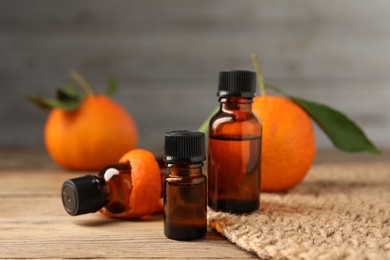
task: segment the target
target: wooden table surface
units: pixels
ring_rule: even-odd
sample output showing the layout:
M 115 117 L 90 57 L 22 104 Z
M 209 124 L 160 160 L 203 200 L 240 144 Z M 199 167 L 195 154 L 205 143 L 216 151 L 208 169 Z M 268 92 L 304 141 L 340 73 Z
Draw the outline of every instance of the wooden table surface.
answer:
M 161 213 L 141 220 L 126 221 L 109 219 L 97 213 L 71 217 L 64 211 L 60 197 L 60 189 L 64 180 L 86 174 L 82 172 L 69 172 L 60 169 L 52 163 L 43 151 L 14 150 L 10 151 L 0 150 L 0 258 L 133 258 L 137 259 L 146 258 L 180 258 L 220 258 L 224 259 L 255 258 L 255 256 L 238 248 L 213 231 L 209 231 L 204 239 L 188 242 L 182 242 L 170 240 L 164 237 Z M 329 154 L 322 153 L 321 158 L 327 160 L 333 157 Z M 379 157 L 362 156 L 362 158 L 375 159 Z M 337 160 L 340 160 L 340 156 L 332 156 Z
M 97 213 L 72 217 L 67 214 L 63 208 L 60 196 L 61 185 L 65 179 L 87 174 L 83 172 L 70 172 L 62 170 L 55 166 L 43 152 L 24 151 L 2 152 L 0 154 L 0 258 L 7 258 L 140 258 L 180 258 L 220 258 L 224 259 L 251 258 L 255 256 L 240 249 L 213 231 L 209 231 L 204 239 L 188 242 L 173 241 L 165 238 L 163 231 L 162 214 L 157 214 L 146 219 L 127 221 L 110 219 Z

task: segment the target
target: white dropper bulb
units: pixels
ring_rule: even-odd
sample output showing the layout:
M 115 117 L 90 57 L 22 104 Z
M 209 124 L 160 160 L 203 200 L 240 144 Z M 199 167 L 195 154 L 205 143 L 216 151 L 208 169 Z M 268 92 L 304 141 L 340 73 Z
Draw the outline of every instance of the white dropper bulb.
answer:
M 113 176 L 118 175 L 119 175 L 120 171 L 116 170 L 118 169 L 112 168 L 110 168 L 106 170 L 104 174 L 104 178 L 107 183 Z

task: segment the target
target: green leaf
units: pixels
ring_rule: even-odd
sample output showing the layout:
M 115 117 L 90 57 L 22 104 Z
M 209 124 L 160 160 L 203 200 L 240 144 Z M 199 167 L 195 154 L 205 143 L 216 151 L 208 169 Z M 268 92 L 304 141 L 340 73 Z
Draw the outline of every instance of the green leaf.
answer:
M 76 99 L 80 98 L 81 94 L 77 91 L 76 86 L 72 83 L 68 82 L 63 89 L 58 89 L 57 92 L 57 99 L 64 101 L 70 100 L 72 99 Z
M 348 152 L 358 152 L 367 151 L 376 154 L 381 154 L 380 150 L 371 142 L 361 128 L 344 114 L 327 105 L 307 100 L 289 95 L 277 88 L 273 86 L 266 84 L 266 87 L 286 96 L 289 98 L 305 110 L 324 132 L 338 149 Z
M 68 95 L 73 96 L 79 96 L 80 94 L 78 90 L 77 92 L 77 89 L 76 84 L 75 86 L 73 82 L 67 82 L 63 89 L 64 93 L 65 91 Z
M 198 129 L 198 131 L 205 133 L 209 132 L 208 131 L 209 123 L 211 119 L 219 110 L 219 106 L 217 106 L 214 110 L 208 117 L 201 125 Z
M 345 115 L 338 111 L 326 105 L 290 96 L 290 98 L 302 107 L 327 135 L 335 146 L 341 150 L 349 152 L 357 152 L 366 151 L 377 154 L 381 153 L 368 138 L 360 127 Z
M 118 83 L 116 79 L 113 75 L 110 75 L 107 79 L 107 88 L 105 93 L 107 94 L 105 95 L 111 96 L 116 93 L 116 92 L 118 89 Z
M 27 96 L 27 99 L 34 103 L 39 107 L 46 110 L 50 110 L 54 108 L 58 108 L 65 111 L 72 111 L 77 109 L 81 104 L 84 98 L 84 96 L 78 91 L 76 86 L 72 82 L 68 82 L 63 89 L 57 89 L 56 93 L 57 99 L 48 99 L 36 96 Z
M 58 108 L 67 111 L 72 111 L 77 109 L 80 105 L 82 101 L 82 98 L 76 98 L 67 100 L 53 99 L 47 99 L 36 96 L 27 96 L 28 101 L 29 100 L 41 108 L 45 109 L 46 110 L 50 110 L 54 108 Z

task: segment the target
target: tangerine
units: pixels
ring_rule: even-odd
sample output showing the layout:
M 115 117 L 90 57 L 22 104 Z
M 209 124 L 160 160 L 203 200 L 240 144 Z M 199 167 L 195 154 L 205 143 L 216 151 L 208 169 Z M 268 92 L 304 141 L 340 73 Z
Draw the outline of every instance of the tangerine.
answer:
M 107 96 L 103 95 L 90 95 L 85 97 L 79 108 L 73 111 L 64 111 L 57 108 L 52 110 L 48 117 L 45 126 L 45 142 L 46 148 L 51 158 L 62 167 L 73 170 L 98 170 L 109 164 L 118 160 L 122 154 L 136 147 L 138 136 L 135 122 L 129 113 L 122 107 Z
M 263 95 L 254 98 L 254 102 L 252 108 L 254 113 L 259 117 L 263 124 L 262 146 L 261 191 L 281 191 L 290 189 L 301 182 L 309 170 L 312 163 L 313 163 L 316 151 L 314 133 L 312 123 L 307 113 L 299 106 L 288 98 L 277 96 L 272 96 Z
M 124 174 L 125 178 L 128 178 L 132 185 L 129 201 L 129 206 L 130 210 L 122 213 L 115 214 L 103 209 L 99 212 L 109 217 L 118 218 L 138 218 L 158 212 L 162 210 L 162 205 L 160 200 L 161 188 L 161 178 L 159 166 L 153 154 L 147 150 L 141 149 L 135 149 L 128 152 L 121 157 L 119 161 L 120 163 L 128 162 L 131 167 L 131 174 Z

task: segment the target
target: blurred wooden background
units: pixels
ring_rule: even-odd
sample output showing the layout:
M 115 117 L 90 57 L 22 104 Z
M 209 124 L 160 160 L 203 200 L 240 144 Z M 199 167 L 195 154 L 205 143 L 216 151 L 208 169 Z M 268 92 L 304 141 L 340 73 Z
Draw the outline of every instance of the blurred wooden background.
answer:
M 123 0 L 105 1 L 56 1 L 42 0 L 30 1 L 0 0 L 0 120 L 1 124 L 0 147 L 43 147 L 42 132 L 46 114 L 34 107 L 24 99 L 25 95 L 32 94 L 50 97 L 54 95 L 55 89 L 66 82 L 68 69 L 76 69 L 94 84 L 98 90 L 103 91 L 107 74 L 116 74 L 122 88 L 114 98 L 130 111 L 138 124 L 140 135 L 140 146 L 151 149 L 162 146 L 164 131 L 182 128 L 196 129 L 217 104 L 216 91 L 218 71 L 224 69 L 252 69 L 249 54 L 254 51 L 259 55 L 267 82 L 274 84 L 293 94 L 329 104 L 342 111 L 364 128 L 367 134 L 382 148 L 390 147 L 389 131 L 390 127 L 389 101 L 390 97 L 390 0 L 369 1 L 357 0 L 236 1 L 197 0 L 185 1 L 174 0 L 166 1 L 127 1 Z M 317 128 L 317 143 L 319 148 L 327 149 L 332 145 Z

